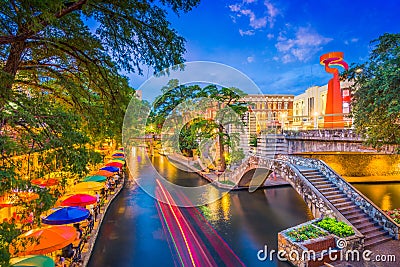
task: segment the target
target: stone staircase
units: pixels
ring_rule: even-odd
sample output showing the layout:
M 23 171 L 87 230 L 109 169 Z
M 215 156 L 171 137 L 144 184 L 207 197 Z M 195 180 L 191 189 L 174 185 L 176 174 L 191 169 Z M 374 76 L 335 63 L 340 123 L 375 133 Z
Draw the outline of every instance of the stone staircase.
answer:
M 304 170 L 299 170 L 306 178 L 328 201 L 332 203 L 343 216 L 361 233 L 365 236 L 364 243 L 364 247 L 366 248 L 392 240 L 392 238 L 382 227 L 372 220 L 372 218 L 361 209 L 345 194 L 332 182 L 325 177 L 323 173 L 316 169 L 310 169 Z

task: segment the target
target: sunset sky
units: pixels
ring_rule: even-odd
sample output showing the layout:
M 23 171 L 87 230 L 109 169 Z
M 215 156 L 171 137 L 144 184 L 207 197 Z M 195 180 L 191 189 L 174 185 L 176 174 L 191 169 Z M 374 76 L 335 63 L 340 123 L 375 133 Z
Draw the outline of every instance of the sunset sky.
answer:
M 366 62 L 371 47 L 369 42 L 386 32 L 393 33 L 400 31 L 400 6 L 397 0 L 372 1 L 344 0 L 329 1 L 321 0 L 293 0 L 289 1 L 277 0 L 234 0 L 230 1 L 208 0 L 202 0 L 199 6 L 190 12 L 179 16 L 169 12 L 169 19 L 172 25 L 187 41 L 186 46 L 187 51 L 185 57 L 187 61 L 211 61 L 226 64 L 239 70 L 250 77 L 264 93 L 279 94 L 299 94 L 312 85 L 321 85 L 326 84 L 330 77 L 319 63 L 319 56 L 324 53 L 332 51 L 342 51 L 348 64 Z M 146 67 L 143 76 L 129 75 L 131 85 L 137 89 L 146 79 L 151 77 L 152 71 Z

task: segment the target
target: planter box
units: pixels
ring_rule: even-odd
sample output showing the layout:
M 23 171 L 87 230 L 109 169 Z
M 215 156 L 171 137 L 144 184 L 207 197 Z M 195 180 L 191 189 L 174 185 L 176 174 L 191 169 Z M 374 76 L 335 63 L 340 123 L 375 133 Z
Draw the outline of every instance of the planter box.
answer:
M 313 239 L 312 239 L 301 242 L 301 244 L 309 250 L 312 250 L 318 252 L 318 251 L 327 250 L 328 248 L 332 248 L 336 247 L 335 239 L 334 236 L 330 235 L 322 237 L 319 238 Z

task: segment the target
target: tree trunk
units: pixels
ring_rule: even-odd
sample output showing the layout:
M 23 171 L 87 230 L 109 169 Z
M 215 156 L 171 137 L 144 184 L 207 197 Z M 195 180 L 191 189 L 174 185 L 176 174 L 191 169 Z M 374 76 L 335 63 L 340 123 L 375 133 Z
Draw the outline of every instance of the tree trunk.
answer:
M 219 125 L 218 132 L 219 130 L 218 140 L 219 144 L 219 148 L 220 166 L 220 171 L 223 172 L 225 171 L 226 167 L 226 162 L 224 154 L 225 150 L 224 152 L 223 135 L 223 130 L 224 130 L 222 125 Z
M 2 80 L 2 86 L 0 86 L 0 95 L 1 97 L 0 108 L 4 106 L 10 98 L 12 91 L 12 87 L 19 67 L 24 49 L 25 49 L 25 41 L 20 41 L 11 44 L 10 52 L 5 65 L 0 75 L 0 77 Z

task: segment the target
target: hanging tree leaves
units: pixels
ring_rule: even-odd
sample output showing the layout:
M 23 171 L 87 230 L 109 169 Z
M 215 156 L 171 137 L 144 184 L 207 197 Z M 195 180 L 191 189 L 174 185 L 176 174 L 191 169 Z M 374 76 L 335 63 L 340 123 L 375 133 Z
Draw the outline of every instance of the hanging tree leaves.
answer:
M 389 34 L 387 33 L 372 41 L 373 48 L 370 54 L 369 59 L 366 63 L 353 66 L 346 74 L 349 79 L 354 81 L 352 88 L 353 93 L 352 106 L 352 114 L 354 118 L 354 126 L 357 131 L 363 134 L 367 139 L 367 143 L 374 147 L 379 148 L 386 144 L 400 144 L 400 42 L 400 34 Z
M 33 190 L 39 194 L 39 199 L 23 204 L 21 214 L 32 210 L 37 220 L 41 212 L 52 206 L 55 200 L 49 190 L 39 189 L 30 183 L 31 179 L 52 171 L 66 171 L 82 175 L 87 171 L 87 164 L 101 161 L 100 155 L 94 153 L 92 144 L 108 138 L 114 139 L 120 142 L 122 125 L 125 111 L 134 91 L 128 84 L 128 80 L 119 74 L 120 71 L 136 72 L 141 74 L 143 66 L 150 66 L 156 71 L 183 62 L 184 40 L 170 25 L 166 17 L 166 9 L 177 13 L 189 11 L 198 4 L 198 0 L 163 0 L 159 1 L 135 0 L 110 1 L 90 0 L 37 0 L 9 1 L 1 0 L 0 5 L 0 189 L 0 195 L 14 189 Z M 14 224 L 0 223 L 0 266 L 7 266 L 9 259 L 8 247 L 10 242 L 19 233 Z M 19 175 L 23 163 L 14 160 L 15 156 L 24 155 L 30 161 L 32 155 L 40 153 L 41 173 L 29 172 L 28 178 Z

